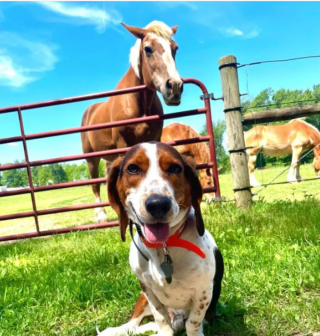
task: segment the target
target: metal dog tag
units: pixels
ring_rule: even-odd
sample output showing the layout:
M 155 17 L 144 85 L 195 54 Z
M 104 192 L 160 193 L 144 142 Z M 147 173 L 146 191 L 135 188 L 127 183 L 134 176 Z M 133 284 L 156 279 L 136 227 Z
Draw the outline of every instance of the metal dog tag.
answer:
M 160 264 L 160 269 L 161 269 L 166 280 L 169 285 L 172 281 L 173 268 L 172 261 L 172 260 L 169 254 L 165 255 L 165 259 L 163 263 Z

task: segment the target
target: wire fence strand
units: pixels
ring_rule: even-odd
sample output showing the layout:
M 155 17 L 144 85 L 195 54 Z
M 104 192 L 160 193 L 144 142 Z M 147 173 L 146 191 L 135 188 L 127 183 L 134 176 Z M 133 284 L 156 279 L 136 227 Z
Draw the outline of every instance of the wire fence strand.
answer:
M 260 65 L 258 64 L 269 63 L 284 62 L 298 60 L 313 58 L 320 58 L 320 55 L 313 55 L 311 56 L 305 56 L 293 58 L 286 59 L 274 60 L 270 60 L 254 62 L 253 63 L 241 64 L 238 65 L 237 68 L 241 68 L 245 66 Z
M 302 100 L 298 101 L 282 102 L 270 104 L 261 105 L 253 106 L 248 107 L 248 109 L 259 108 L 266 108 L 271 106 L 275 106 L 291 104 L 295 104 L 305 102 L 309 102 L 313 101 L 316 102 L 320 102 L 320 96 L 319 98 L 311 99 Z M 281 108 L 280 106 L 279 108 Z

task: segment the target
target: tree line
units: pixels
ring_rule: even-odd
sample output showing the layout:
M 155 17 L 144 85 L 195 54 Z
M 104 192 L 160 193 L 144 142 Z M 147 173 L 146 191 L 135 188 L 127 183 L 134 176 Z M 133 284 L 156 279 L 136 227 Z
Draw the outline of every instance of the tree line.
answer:
M 60 164 L 58 163 L 42 166 L 31 167 L 31 172 L 34 185 L 39 186 L 44 186 L 50 184 L 56 184 L 66 182 L 73 182 L 71 181 L 90 179 L 87 163 L 84 160 L 80 165 L 74 164 Z M 3 172 L 1 177 L 0 175 L 0 185 L 5 185 L 10 188 L 21 187 L 29 187 L 27 172 L 26 168 L 21 169 L 7 170 Z M 105 177 L 105 161 L 101 159 L 99 167 L 99 177 Z M 14 163 L 19 163 L 19 161 L 15 161 Z

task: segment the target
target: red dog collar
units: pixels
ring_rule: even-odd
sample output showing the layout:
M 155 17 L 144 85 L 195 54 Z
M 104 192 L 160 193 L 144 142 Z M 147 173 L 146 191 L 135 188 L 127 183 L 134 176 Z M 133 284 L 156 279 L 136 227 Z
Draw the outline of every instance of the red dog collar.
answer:
M 205 252 L 196 245 L 186 240 L 180 238 L 185 228 L 185 225 L 184 228 L 180 231 L 181 227 L 171 236 L 165 241 L 166 246 L 169 247 L 180 247 L 188 250 L 196 254 L 202 258 L 203 259 L 207 258 Z M 161 248 L 163 247 L 163 243 L 151 243 L 144 238 L 146 237 L 141 236 L 141 241 L 149 248 Z

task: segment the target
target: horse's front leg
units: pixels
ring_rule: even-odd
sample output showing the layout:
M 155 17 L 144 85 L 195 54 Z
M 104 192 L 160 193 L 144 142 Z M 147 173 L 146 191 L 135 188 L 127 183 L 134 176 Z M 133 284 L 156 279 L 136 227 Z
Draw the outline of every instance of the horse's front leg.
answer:
M 250 185 L 254 187 L 258 187 L 262 185 L 256 180 L 254 173 L 255 166 L 258 154 L 259 154 L 260 150 L 260 148 L 255 148 L 253 149 L 247 150 L 248 160 L 248 166 L 250 181 Z
M 88 158 L 87 160 L 88 168 L 91 179 L 94 179 L 99 177 L 99 168 L 100 158 Z M 107 215 L 103 207 L 98 207 L 94 209 L 95 218 L 97 223 L 102 223 L 107 222 Z M 100 203 L 101 202 L 100 193 L 100 183 L 96 183 L 92 184 L 92 190 L 95 197 L 95 201 L 96 203 Z
M 300 159 L 303 152 L 303 147 L 293 147 L 292 152 L 292 158 L 291 167 L 288 174 L 287 179 L 290 182 L 299 182 L 303 181 L 303 179 L 300 174 Z

